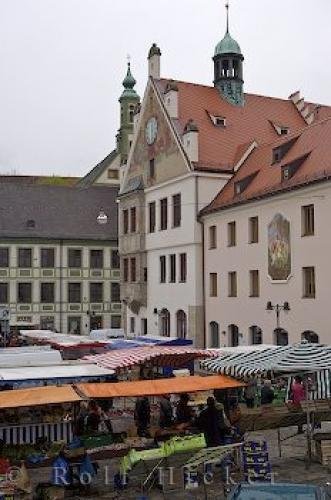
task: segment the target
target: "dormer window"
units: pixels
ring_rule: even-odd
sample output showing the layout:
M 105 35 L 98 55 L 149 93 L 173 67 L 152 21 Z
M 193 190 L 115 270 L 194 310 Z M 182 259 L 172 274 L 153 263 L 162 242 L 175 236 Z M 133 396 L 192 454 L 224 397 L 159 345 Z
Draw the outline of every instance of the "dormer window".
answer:
M 235 195 L 239 195 L 242 194 L 252 181 L 255 177 L 257 175 L 258 171 L 257 171 L 249 175 L 242 179 L 234 183 L 234 191 Z
M 282 165 L 281 173 L 281 177 L 282 181 L 286 181 L 292 178 L 297 171 L 308 157 L 310 153 L 309 153 L 302 156 L 283 166 Z
M 269 120 L 271 125 L 272 125 L 279 136 L 282 136 L 287 135 L 290 133 L 290 129 L 289 127 L 284 125 L 278 124 L 270 120 Z
M 217 127 L 224 128 L 226 127 L 226 118 L 221 116 L 211 115 L 213 114 L 208 113 L 209 117 L 214 125 Z
M 297 137 L 296 137 L 272 149 L 272 164 L 277 163 L 279 163 L 285 156 L 295 143 L 297 139 Z

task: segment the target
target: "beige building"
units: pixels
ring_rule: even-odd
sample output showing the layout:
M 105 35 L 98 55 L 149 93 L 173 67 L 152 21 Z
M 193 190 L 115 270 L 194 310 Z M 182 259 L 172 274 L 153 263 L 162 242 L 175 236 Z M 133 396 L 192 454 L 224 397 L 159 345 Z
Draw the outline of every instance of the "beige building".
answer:
M 93 328 L 119 328 L 121 324 L 121 312 L 119 278 L 119 260 L 117 246 L 117 186 L 77 187 L 77 179 L 68 181 L 43 178 L 17 178 L 2 178 L 0 184 L 1 208 L 0 217 L 0 306 L 10 307 L 11 316 L 10 325 L 12 329 L 38 328 L 56 330 L 63 333 L 87 334 Z
M 330 159 L 331 117 L 267 146 L 257 147 L 241 166 L 230 181 L 201 215 L 204 226 L 205 256 L 205 289 L 207 346 L 212 347 L 266 343 L 271 344 L 285 344 L 305 340 L 330 344 L 330 330 L 327 311 L 330 306 L 330 288 L 331 276 L 329 262 L 331 243 L 330 215 L 331 211 L 331 164 Z
M 120 200 L 119 246 L 121 258 L 121 296 L 123 303 L 124 324 L 127 332 L 138 335 L 147 333 L 168 336 L 189 337 L 198 347 L 211 343 L 210 323 L 217 323 L 214 344 L 228 343 L 228 326 L 238 326 L 238 318 L 251 314 L 239 301 L 227 301 L 225 310 L 218 298 L 218 287 L 223 287 L 229 278 L 235 290 L 240 268 L 245 266 L 252 247 L 236 247 L 232 254 L 226 245 L 214 252 L 208 248 L 209 226 L 213 226 L 213 210 L 201 219 L 198 215 L 236 175 L 243 171 L 244 165 L 261 150 L 261 146 L 295 134 L 331 115 L 331 108 L 306 103 L 296 91 L 287 100 L 244 93 L 243 55 L 239 45 L 231 36 L 227 27 L 225 35 L 215 48 L 213 59 L 213 85 L 209 86 L 161 78 L 161 51 L 154 43 L 148 55 L 149 78 L 141 106 L 135 114 L 135 126 L 131 149 L 121 182 Z M 257 157 L 257 163 L 243 183 L 236 186 L 239 194 L 255 175 L 263 158 Z M 228 226 L 233 238 L 243 238 L 244 221 Z M 233 258 L 226 279 L 222 274 L 223 258 Z M 224 229 L 215 228 L 215 237 L 224 243 Z M 259 280 L 258 268 L 255 264 L 249 279 Z M 233 337 L 244 338 L 241 327 L 234 328 Z M 257 309 L 253 312 L 255 319 L 250 326 L 261 327 L 256 315 Z M 231 310 L 234 316 L 228 324 L 223 324 Z M 209 286 L 216 297 L 210 296 Z M 258 304 L 258 299 L 247 304 Z M 271 179 L 275 174 L 275 170 L 271 170 Z M 272 293 L 269 300 L 276 300 Z

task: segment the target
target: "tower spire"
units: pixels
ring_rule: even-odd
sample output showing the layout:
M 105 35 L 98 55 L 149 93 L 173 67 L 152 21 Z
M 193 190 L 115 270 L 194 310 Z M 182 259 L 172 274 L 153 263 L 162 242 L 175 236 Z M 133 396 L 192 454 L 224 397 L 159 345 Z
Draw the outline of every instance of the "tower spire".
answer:
M 225 5 L 226 11 L 226 32 L 228 35 L 229 31 L 229 2 L 227 1 Z

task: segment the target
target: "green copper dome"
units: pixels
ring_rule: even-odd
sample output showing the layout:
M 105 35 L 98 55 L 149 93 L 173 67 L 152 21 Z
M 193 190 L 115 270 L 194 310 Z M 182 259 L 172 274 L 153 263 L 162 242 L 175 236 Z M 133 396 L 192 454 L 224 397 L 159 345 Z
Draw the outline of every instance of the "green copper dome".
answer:
M 128 66 L 127 73 L 123 81 L 123 87 L 126 89 L 133 89 L 136 83 L 136 81 L 131 72 L 130 63 L 128 63 Z
M 128 63 L 128 66 L 127 73 L 122 83 L 124 88 L 123 92 L 120 99 L 127 98 L 135 98 L 133 99 L 139 98 L 134 88 L 136 81 L 131 72 L 130 63 Z
M 215 49 L 215 56 L 219 55 L 230 54 L 235 54 L 242 55 L 241 50 L 239 44 L 233 39 L 229 33 L 230 32 L 227 32 L 224 37 L 217 45 Z

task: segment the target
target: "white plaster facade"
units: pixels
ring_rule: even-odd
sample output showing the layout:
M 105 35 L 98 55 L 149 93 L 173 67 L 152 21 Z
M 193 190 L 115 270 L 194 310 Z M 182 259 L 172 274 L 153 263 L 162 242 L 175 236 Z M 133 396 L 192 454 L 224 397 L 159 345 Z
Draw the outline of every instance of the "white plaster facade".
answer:
M 166 309 L 170 314 L 170 336 L 178 336 L 176 315 L 178 311 L 184 311 L 187 319 L 187 337 L 193 339 L 196 345 L 203 346 L 204 342 L 203 333 L 203 285 L 202 228 L 201 223 L 197 221 L 197 216 L 200 210 L 209 203 L 226 182 L 227 177 L 213 174 L 199 174 L 195 172 L 191 173 L 150 188 L 145 189 L 146 238 L 145 243 L 146 247 L 148 275 L 147 286 L 147 307 L 141 308 L 138 315 L 134 315 L 128 309 L 128 318 L 127 323 L 130 329 L 131 318 L 134 318 L 135 331 L 129 333 L 143 334 L 143 318 L 147 319 L 148 334 L 155 335 L 161 334 L 161 310 Z M 181 227 L 172 227 L 172 196 L 181 193 Z M 160 206 L 159 201 L 164 198 L 168 198 L 168 230 L 159 230 L 160 212 Z M 156 202 L 156 229 L 154 233 L 148 233 L 148 207 L 151 202 Z M 180 282 L 180 254 L 186 254 L 187 266 L 187 277 L 186 282 Z M 171 254 L 176 254 L 176 283 L 170 283 L 170 268 L 169 259 Z M 167 277 L 165 283 L 160 282 L 160 256 L 166 256 Z
M 331 239 L 330 219 L 331 207 L 331 186 L 328 182 L 270 197 L 258 202 L 246 203 L 204 216 L 205 248 L 205 277 L 206 314 L 205 323 L 208 341 L 206 345 L 211 346 L 211 322 L 217 322 L 219 330 L 219 346 L 232 345 L 228 325 L 237 325 L 239 329 L 239 344 L 251 344 L 250 326 L 259 326 L 263 332 L 262 343 L 275 344 L 276 311 L 266 311 L 267 301 L 281 305 L 287 300 L 290 305 L 290 312 L 280 312 L 280 326 L 288 332 L 288 342 L 292 343 L 301 341 L 303 331 L 314 331 L 322 343 L 330 343 L 331 334 L 328 315 L 328 310 L 331 304 L 330 291 L 331 276 L 330 263 Z M 268 275 L 268 225 L 277 213 L 282 214 L 290 223 L 291 263 L 291 275 L 286 282 L 273 282 Z M 303 298 L 303 267 L 315 267 L 316 298 Z M 313 236 L 302 236 L 302 206 L 314 204 L 315 231 Z M 248 218 L 258 216 L 259 230 L 259 243 L 249 243 L 248 234 Z M 259 297 L 250 297 L 249 270 L 259 270 L 260 284 Z M 236 221 L 237 245 L 231 247 L 227 247 L 227 223 Z M 228 272 L 237 271 L 237 297 L 228 297 Z M 216 297 L 210 297 L 209 280 L 209 273 L 217 273 L 218 292 Z M 217 248 L 209 249 L 209 228 L 212 224 L 217 226 Z

